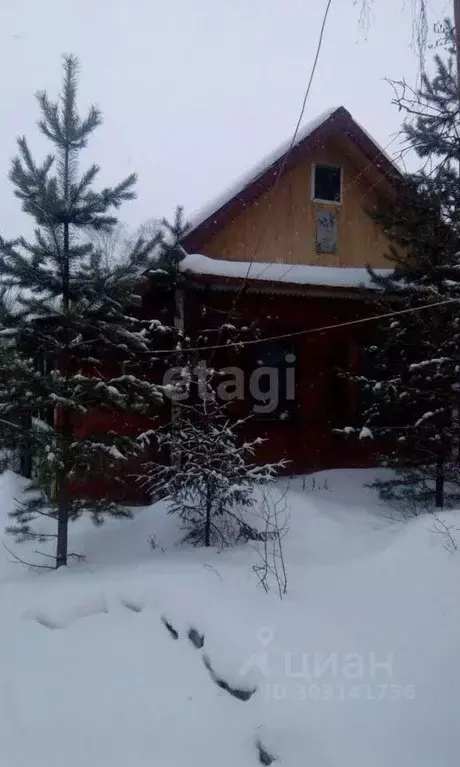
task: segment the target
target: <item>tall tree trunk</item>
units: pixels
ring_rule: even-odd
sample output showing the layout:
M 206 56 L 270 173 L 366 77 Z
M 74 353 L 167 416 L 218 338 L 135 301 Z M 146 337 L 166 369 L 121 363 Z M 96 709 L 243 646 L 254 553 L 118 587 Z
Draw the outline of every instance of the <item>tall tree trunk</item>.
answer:
M 67 565 L 68 545 L 68 527 L 70 512 L 70 498 L 68 474 L 70 469 L 68 457 L 68 448 L 70 443 L 71 431 L 71 422 L 69 410 L 63 407 L 60 414 L 61 417 L 59 427 L 61 446 L 62 465 L 59 469 L 57 477 L 57 484 L 58 524 L 57 537 L 56 560 L 56 568 Z
M 71 435 L 71 419 L 69 409 L 63 406 L 61 413 L 60 430 L 62 465 L 59 470 L 57 480 L 58 524 L 56 558 L 56 568 L 67 565 L 68 545 L 68 527 L 70 512 L 70 498 L 68 474 L 70 468 L 68 456 L 68 451 Z M 65 149 L 64 164 L 64 193 L 66 204 L 65 218 L 63 228 L 62 277 L 62 310 L 66 323 L 69 312 L 70 306 L 70 238 L 68 217 L 69 193 L 69 147 Z M 64 371 L 66 375 L 69 362 L 68 357 L 68 350 L 69 342 L 67 325 L 64 329 L 64 357 L 63 361 Z
M 444 508 L 444 462 L 442 457 L 439 457 L 437 461 L 436 470 L 435 498 L 436 508 Z
M 20 455 L 20 471 L 21 475 L 30 480 L 32 476 L 32 444 L 30 439 L 26 438 L 21 444 Z M 19 418 L 23 434 L 29 434 L 31 426 L 31 416 L 28 414 Z
M 58 506 L 58 524 L 57 537 L 56 560 L 56 569 L 67 565 L 68 543 L 69 498 L 68 493 L 68 482 L 66 472 L 61 471 L 58 481 L 58 491 L 59 495 Z

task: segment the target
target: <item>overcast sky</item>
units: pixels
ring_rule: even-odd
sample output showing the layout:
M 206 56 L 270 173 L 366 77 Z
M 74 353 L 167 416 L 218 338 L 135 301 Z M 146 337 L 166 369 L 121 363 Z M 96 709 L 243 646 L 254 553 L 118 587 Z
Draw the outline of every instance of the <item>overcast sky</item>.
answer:
M 125 206 L 121 217 L 133 228 L 149 217 L 169 216 L 177 204 L 183 204 L 187 215 L 204 205 L 293 132 L 310 72 L 326 0 L 13 0 L 0 0 L 0 181 L 1 197 L 0 232 L 12 237 L 30 228 L 6 177 L 18 134 L 26 134 L 32 148 L 42 151 L 45 147 L 36 130 L 37 109 L 33 93 L 44 88 L 54 97 L 60 85 L 62 52 L 76 53 L 81 62 L 80 104 L 83 110 L 93 101 L 103 110 L 104 124 L 95 135 L 84 159 L 100 163 L 102 183 L 113 183 L 134 170 L 139 174 L 138 200 Z M 400 126 L 400 116 L 391 102 L 391 90 L 384 77 L 415 79 L 419 62 L 411 45 L 411 0 L 374 0 L 374 11 L 367 37 L 359 30 L 359 12 L 352 0 L 333 0 L 318 67 L 305 115 L 305 122 L 329 107 L 343 104 L 384 147 Z M 430 0 L 431 24 L 442 17 L 451 4 L 443 0 Z M 398 148 L 395 141 L 387 150 L 393 155 Z

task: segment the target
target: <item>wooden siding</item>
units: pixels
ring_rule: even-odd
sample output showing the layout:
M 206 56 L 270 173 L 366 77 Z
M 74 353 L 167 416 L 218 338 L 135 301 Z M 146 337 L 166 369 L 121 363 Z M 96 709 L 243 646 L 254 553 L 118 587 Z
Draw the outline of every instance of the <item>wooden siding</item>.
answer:
M 388 240 L 367 211 L 369 207 L 381 205 L 383 192 L 388 196 L 388 183 L 355 148 L 347 138 L 332 139 L 323 147 L 312 152 L 309 157 L 286 174 L 276 186 L 257 200 L 201 248 L 201 252 L 212 257 L 231 260 L 325 265 L 332 266 L 363 266 L 384 267 L 390 265 L 385 257 L 389 250 Z M 317 203 L 311 200 L 312 163 L 325 163 L 343 166 L 343 202 L 336 206 Z M 338 247 L 335 253 L 316 253 L 316 222 L 318 210 L 330 211 L 332 206 L 337 212 Z
M 255 399 L 248 387 L 249 376 L 257 360 L 258 345 L 247 346 L 240 350 L 225 350 L 214 353 L 212 359 L 215 369 L 236 366 L 245 372 L 245 399 L 232 401 L 230 412 L 236 417 L 246 419 L 241 437 L 249 441 L 259 436 L 266 439 L 256 451 L 255 462 L 276 462 L 283 458 L 289 461 L 285 474 L 297 474 L 329 468 L 343 468 L 373 466 L 378 462 L 377 454 L 381 446 L 372 441 L 346 437 L 333 430 L 358 425 L 357 390 L 352 382 L 338 375 L 339 370 L 360 371 L 360 351 L 373 335 L 374 323 L 352 326 L 344 325 L 336 330 L 320 334 L 295 336 L 295 332 L 309 327 L 345 323 L 369 316 L 377 311 L 376 306 L 365 300 L 282 295 L 249 292 L 239 296 L 237 312 L 238 324 L 256 325 L 262 339 L 278 333 L 292 335 L 295 349 L 295 396 L 288 419 L 276 414 L 259 415 L 254 412 Z M 235 296 L 234 292 L 189 288 L 185 297 L 187 328 L 192 338 L 202 325 L 204 316 L 208 329 L 219 325 L 222 316 L 231 311 Z

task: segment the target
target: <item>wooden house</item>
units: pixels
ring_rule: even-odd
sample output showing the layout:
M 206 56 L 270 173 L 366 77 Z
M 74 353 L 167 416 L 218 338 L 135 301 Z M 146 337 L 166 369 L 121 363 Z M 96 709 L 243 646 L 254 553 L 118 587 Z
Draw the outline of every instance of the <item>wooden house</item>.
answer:
M 165 310 L 193 338 L 205 328 L 219 340 L 218 328 L 225 322 L 257 328 L 257 341 L 246 344 L 236 360 L 233 346 L 213 351 L 213 364 L 222 369 L 236 364 L 243 373 L 243 396 L 230 404 L 234 416 L 251 415 L 245 426 L 246 437 L 266 437 L 255 459 L 262 461 L 289 460 L 287 472 L 293 474 L 327 468 L 365 466 L 375 462 L 376 445 L 370 440 L 347 440 L 342 429 L 358 424 L 359 393 L 342 371 L 362 371 L 366 363 L 363 350 L 375 333 L 376 323 L 370 320 L 380 311 L 379 301 L 366 267 L 387 270 L 392 267 L 387 258 L 389 242 L 372 213 L 391 206 L 403 179 L 392 161 L 342 106 L 320 116 L 300 133 L 295 142 L 281 147 L 198 217 L 182 244 L 187 255 L 180 265 L 181 279 Z M 147 501 L 135 477 L 126 483 L 122 498 L 112 477 L 102 477 L 91 483 L 86 480 L 74 490 L 92 497 L 109 496 L 127 502 Z M 93 413 L 76 426 L 79 434 L 109 430 L 115 418 L 120 429 L 119 413 Z M 158 311 L 158 295 L 153 282 L 143 295 L 142 316 L 156 318 Z M 276 387 L 267 398 L 263 377 L 268 369 L 276 372 Z M 122 427 L 129 432 L 143 428 L 134 417 L 124 414 Z M 168 404 L 159 418 L 169 418 Z M 256 379 L 258 385 L 256 393 L 251 384 Z M 130 477 L 137 472 L 129 466 Z
M 276 404 L 263 412 L 247 388 L 243 412 L 253 414 L 246 427 L 249 433 L 267 437 L 259 452 L 259 460 L 289 459 L 290 474 L 335 467 L 364 466 L 374 462 L 376 446 L 368 440 L 347 441 L 337 430 L 357 423 L 358 393 L 352 384 L 338 373 L 344 370 L 362 371 L 365 361 L 363 351 L 375 331 L 376 322 L 360 322 L 380 310 L 366 267 L 387 270 L 392 267 L 387 258 L 390 243 L 372 213 L 391 207 L 403 179 L 394 163 L 342 106 L 323 114 L 301 132 L 292 146 L 290 141 L 255 168 L 243 180 L 201 214 L 182 244 L 188 254 L 181 266 L 184 277 L 177 309 L 184 327 L 195 331 L 205 320 L 206 326 L 218 325 L 224 317 L 243 325 L 256 323 L 262 342 L 244 347 L 244 367 L 249 376 L 258 366 L 277 367 L 280 383 Z M 294 394 L 287 398 L 285 376 L 294 366 Z M 220 364 L 225 365 L 230 355 L 220 353 Z

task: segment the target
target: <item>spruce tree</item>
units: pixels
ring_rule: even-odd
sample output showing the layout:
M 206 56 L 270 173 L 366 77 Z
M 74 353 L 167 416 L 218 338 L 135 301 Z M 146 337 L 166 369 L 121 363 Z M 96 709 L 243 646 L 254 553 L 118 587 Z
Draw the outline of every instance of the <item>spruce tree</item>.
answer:
M 375 482 L 383 498 L 403 505 L 406 510 L 417 513 L 422 509 L 452 505 L 460 500 L 460 423 L 459 418 L 460 392 L 460 100 L 453 55 L 453 33 L 450 27 L 450 56 L 446 62 L 441 56 L 435 56 L 435 76 L 423 75 L 420 87 L 414 90 L 401 82 L 397 103 L 407 116 L 403 129 L 408 144 L 417 154 L 422 163 L 419 172 L 407 177 L 391 208 L 377 217 L 392 241 L 391 256 L 395 271 L 387 278 L 379 277 L 371 271 L 374 281 L 387 297 L 398 297 L 390 308 L 416 310 L 391 319 L 381 327 L 378 341 L 366 350 L 366 365 L 362 375 L 357 378 L 362 394 L 364 424 L 383 447 L 382 462 L 394 470 L 393 477 Z
M 140 457 L 141 447 L 129 424 L 130 412 L 150 415 L 162 401 L 162 388 L 153 372 L 155 343 L 160 335 L 162 345 L 172 343 L 172 330 L 158 321 L 144 320 L 139 307 L 142 277 L 167 246 L 160 231 L 147 241 L 139 238 L 121 263 L 109 264 L 102 250 L 92 242 L 91 233 L 109 232 L 117 225 L 116 210 L 125 202 L 135 197 L 135 174 L 129 176 L 114 187 L 97 190 L 95 184 L 99 170 L 97 164 L 80 171 L 80 158 L 92 134 L 101 124 L 101 112 L 93 105 L 83 118 L 77 111 L 77 86 L 78 62 L 74 56 L 65 56 L 62 92 L 54 103 L 44 91 L 37 95 L 40 112 L 39 129 L 54 148 L 40 164 L 33 159 L 26 137 L 18 138 L 18 154 L 11 164 L 10 179 L 24 211 L 35 220 L 34 239 L 0 240 L 0 270 L 4 284 L 15 292 L 14 306 L 1 305 L 0 321 L 3 343 L 0 358 L 0 440 L 7 451 L 14 447 L 33 453 L 34 475 L 26 500 L 10 513 L 14 521 L 10 529 L 20 540 L 38 536 L 56 538 L 56 568 L 68 563 L 68 523 L 88 511 L 95 523 L 101 523 L 105 515 L 128 516 L 128 511 L 122 505 L 103 497 L 91 500 L 85 490 L 96 479 L 109 476 L 115 485 L 127 478 L 128 468 Z M 90 427 L 96 413 L 118 414 L 107 430 Z M 36 523 L 44 516 L 57 526 L 52 532 Z M 125 412 L 124 424 L 118 415 Z
M 183 541 L 198 546 L 229 546 L 239 540 L 259 539 L 262 520 L 255 507 L 257 499 L 255 489 L 273 481 L 277 474 L 286 464 L 284 460 L 271 464 L 256 464 L 253 459 L 257 448 L 264 440 L 260 437 L 253 440 L 244 439 L 244 426 L 250 416 L 241 418 L 236 416 L 226 398 L 225 369 L 220 370 L 211 364 L 211 353 L 206 349 L 208 338 L 206 332 L 196 335 L 194 342 L 189 336 L 181 338 L 174 374 L 174 386 L 171 392 L 171 421 L 155 431 L 146 432 L 140 437 L 144 444 L 155 444 L 156 458 L 145 465 L 145 483 L 152 495 L 152 500 L 162 498 L 169 501 L 169 512 L 179 516 L 184 534 Z M 241 329 L 227 322 L 218 329 L 220 342 L 235 347 L 252 331 L 249 327 Z

